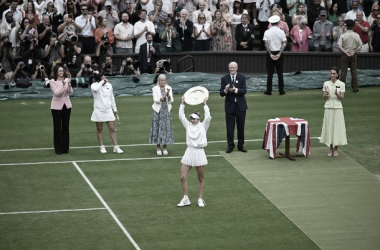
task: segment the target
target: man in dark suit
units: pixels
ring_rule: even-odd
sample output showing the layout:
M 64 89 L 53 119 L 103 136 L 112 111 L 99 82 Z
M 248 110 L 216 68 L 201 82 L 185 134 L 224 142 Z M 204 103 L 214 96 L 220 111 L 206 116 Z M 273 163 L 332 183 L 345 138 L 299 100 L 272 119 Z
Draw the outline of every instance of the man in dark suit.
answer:
M 241 18 L 242 23 L 238 24 L 236 27 L 235 35 L 236 43 L 236 50 L 239 51 L 251 51 L 253 50 L 254 36 L 254 26 L 250 24 L 249 23 L 249 18 L 247 14 L 243 14 Z
M 187 19 L 188 17 L 188 12 L 186 9 L 182 9 L 180 13 L 180 19 L 174 21 L 174 27 L 177 31 L 179 35 L 179 39 L 181 43 L 182 49 L 182 51 L 193 51 L 193 40 L 192 36 L 193 32 L 193 22 L 192 22 Z
M 155 43 L 153 43 L 153 36 L 151 33 L 147 32 L 146 34 L 146 38 L 147 42 L 141 45 L 140 48 L 139 54 L 140 70 L 141 74 L 146 73 L 150 74 L 154 73 L 156 67 L 156 63 L 160 58 L 161 54 L 159 49 L 159 45 Z
M 238 150 L 242 152 L 248 152 L 244 147 L 244 127 L 245 123 L 246 111 L 248 109 L 247 104 L 245 97 L 246 91 L 246 79 L 244 74 L 238 73 L 237 74 L 238 66 L 236 62 L 231 62 L 229 65 L 229 69 L 230 73 L 221 78 L 221 85 L 220 94 L 223 98 L 225 95 L 225 109 L 226 117 L 227 139 L 228 147 L 225 153 L 231 153 L 235 146 L 234 142 L 234 138 L 235 120 L 237 125 L 238 145 Z

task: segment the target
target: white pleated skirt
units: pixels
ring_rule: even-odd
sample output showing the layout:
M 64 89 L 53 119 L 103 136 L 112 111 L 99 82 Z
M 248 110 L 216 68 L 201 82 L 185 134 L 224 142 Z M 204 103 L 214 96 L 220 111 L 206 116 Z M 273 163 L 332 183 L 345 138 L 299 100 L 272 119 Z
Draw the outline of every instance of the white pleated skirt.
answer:
M 329 145 L 333 145 L 333 147 L 340 145 L 346 145 L 347 141 L 345 123 L 343 111 L 343 109 L 332 109 L 326 108 L 324 114 L 323 124 L 321 136 L 320 141 L 320 143 L 323 143 L 329 146 Z
M 115 121 L 115 116 L 113 112 L 112 108 L 111 108 L 103 110 L 95 109 L 94 110 L 91 117 L 91 121 L 96 122 L 102 122 Z
M 181 160 L 181 163 L 192 167 L 204 166 L 208 164 L 207 158 L 206 157 L 205 152 L 203 148 L 193 148 L 187 147 L 187 148 L 184 155 Z

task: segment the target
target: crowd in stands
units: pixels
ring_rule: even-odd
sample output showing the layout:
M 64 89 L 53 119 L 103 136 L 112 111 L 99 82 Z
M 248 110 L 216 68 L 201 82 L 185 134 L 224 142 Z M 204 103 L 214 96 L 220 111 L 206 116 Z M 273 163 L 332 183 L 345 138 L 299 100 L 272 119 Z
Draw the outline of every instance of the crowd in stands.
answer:
M 147 32 L 153 36 L 153 42 L 159 45 L 158 53 L 190 51 L 253 51 L 255 39 L 260 46 L 258 50 L 265 50 L 263 39 L 264 32 L 270 27 L 268 20 L 272 15 L 277 15 L 282 19 L 278 25 L 284 32 L 288 40 L 287 50 L 294 51 L 340 52 L 337 43 L 341 35 L 347 31 L 343 20 L 350 19 L 355 21 L 354 31 L 359 34 L 363 44 L 361 52 L 380 52 L 380 8 L 377 0 L 236 0 L 27 0 L 0 0 L 0 16 L 2 20 L 0 26 L 0 47 L 1 79 L 9 79 L 21 77 L 44 78 L 51 75 L 52 69 L 58 64 L 63 64 L 73 76 L 81 75 L 87 68 L 82 55 L 95 54 L 96 58 L 90 58 L 90 63 L 95 64 L 102 73 L 138 74 L 146 69 L 134 68 L 130 58 L 117 67 L 111 63 L 113 53 L 124 54 L 139 53 L 141 45 L 147 42 Z M 22 57 L 23 65 L 14 63 L 16 57 Z

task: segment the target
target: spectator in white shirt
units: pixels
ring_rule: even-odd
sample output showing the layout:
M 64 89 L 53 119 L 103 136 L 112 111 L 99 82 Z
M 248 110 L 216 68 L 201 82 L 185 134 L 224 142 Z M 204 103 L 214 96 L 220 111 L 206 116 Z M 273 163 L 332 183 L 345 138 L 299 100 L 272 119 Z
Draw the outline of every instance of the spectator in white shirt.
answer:
M 13 16 L 13 20 L 17 23 L 21 21 L 23 17 L 22 14 L 22 12 L 17 9 L 18 5 L 18 0 L 13 0 L 11 5 L 9 9 L 3 12 L 2 19 L 3 20 L 5 20 L 5 17 L 6 13 L 11 12 L 12 12 Z
M 96 28 L 95 19 L 92 15 L 87 15 L 88 9 L 87 5 L 82 5 L 81 7 L 82 15 L 75 18 L 75 23 L 76 23 L 82 27 L 82 31 L 79 34 L 79 39 L 78 39 L 82 44 L 82 54 L 93 54 L 95 46 L 96 46 L 95 41 L 93 36 L 93 32 Z
M 122 22 L 121 22 L 115 26 L 114 31 L 114 35 L 116 42 L 115 48 L 115 52 L 118 54 L 129 54 L 133 53 L 133 45 L 132 40 L 134 36 L 133 35 L 133 25 L 128 22 L 129 18 L 129 16 L 127 13 L 123 13 L 121 17 L 122 18 Z
M 201 12 L 202 13 L 206 16 L 206 23 L 212 24 L 212 16 L 211 12 L 206 9 L 206 3 L 202 0 L 200 1 L 199 2 L 199 10 L 194 11 L 192 14 L 192 20 L 193 24 L 197 24 L 198 22 L 198 16 Z
M 145 35 L 147 32 L 151 33 L 154 37 L 155 33 L 155 29 L 154 25 L 151 21 L 147 20 L 147 12 L 144 8 L 139 11 L 140 22 L 139 20 L 134 26 L 134 38 L 136 39 L 135 52 L 135 53 L 139 53 L 140 47 L 142 44 L 146 43 L 146 39 Z

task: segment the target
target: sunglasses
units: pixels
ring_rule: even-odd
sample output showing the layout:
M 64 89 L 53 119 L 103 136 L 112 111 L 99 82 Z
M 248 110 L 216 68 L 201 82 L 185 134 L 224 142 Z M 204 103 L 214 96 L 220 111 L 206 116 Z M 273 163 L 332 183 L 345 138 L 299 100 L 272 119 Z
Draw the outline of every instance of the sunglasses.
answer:
M 85 8 L 87 9 L 82 9 L 82 11 L 87 11 L 89 9 Z
M 219 5 L 222 6 L 224 6 L 224 4 Z
M 376 11 L 379 11 L 379 9 L 373 9 L 374 13 Z
M 204 17 L 200 17 L 199 19 L 206 19 Z

